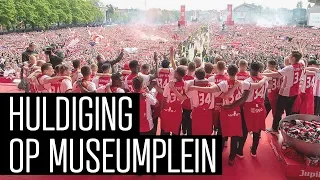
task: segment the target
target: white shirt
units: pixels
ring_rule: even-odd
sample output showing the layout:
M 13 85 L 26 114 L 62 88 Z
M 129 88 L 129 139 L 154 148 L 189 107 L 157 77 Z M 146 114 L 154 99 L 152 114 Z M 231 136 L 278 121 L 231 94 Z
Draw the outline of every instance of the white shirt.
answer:
M 294 67 L 291 65 L 287 65 L 289 66 L 285 66 L 283 69 L 279 70 L 279 73 L 283 76 L 283 80 L 280 89 L 279 94 L 283 96 L 288 96 L 292 95 L 290 93 L 291 89 L 296 83 L 300 83 L 301 78 L 302 74 L 299 78 L 299 73 L 295 74 Z M 304 65 L 304 61 L 298 61 L 303 65 Z
M 8 77 L 10 73 L 11 74 L 15 74 L 15 70 L 11 68 L 12 69 L 7 69 L 5 70 L 3 75 L 4 77 Z
M 72 83 L 69 79 L 65 79 L 61 82 L 60 87 L 60 93 L 64 93 L 69 90 L 72 90 L 73 88 Z
M 138 73 L 138 76 L 141 76 L 143 79 L 143 85 L 144 87 L 148 87 L 150 84 L 150 75 L 146 75 L 142 73 Z
M 39 92 L 47 93 L 51 93 L 51 83 L 44 84 L 44 80 L 47 78 L 49 78 L 51 77 L 47 75 L 43 75 L 43 76 L 39 78 L 40 87 L 41 86 L 46 89 Z
M 214 101 L 215 97 L 214 93 L 206 93 L 195 91 L 188 91 L 187 95 L 191 100 L 191 105 L 192 109 L 205 104 L 209 104 L 209 109 L 213 109 L 214 107 Z M 193 81 L 192 79 L 191 81 Z

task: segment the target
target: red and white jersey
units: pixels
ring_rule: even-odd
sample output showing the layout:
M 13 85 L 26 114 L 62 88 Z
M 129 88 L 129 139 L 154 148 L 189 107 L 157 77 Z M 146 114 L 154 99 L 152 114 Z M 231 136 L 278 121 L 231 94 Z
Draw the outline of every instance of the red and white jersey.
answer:
M 167 103 L 170 104 L 181 104 L 183 103 L 179 100 L 178 99 L 173 91 L 170 89 L 169 84 L 167 84 L 164 89 L 163 95 L 166 99 L 167 97 Z M 175 86 L 174 86 L 179 93 L 183 95 L 187 93 L 185 93 L 187 88 L 187 83 L 186 83 L 183 81 L 179 82 L 175 82 Z
M 281 80 L 283 79 L 280 78 L 272 78 L 272 80 L 271 80 L 267 83 L 271 85 L 271 87 L 272 88 L 268 89 L 268 94 L 271 95 L 278 95 L 279 93 L 280 88 L 281 84 Z M 274 72 L 276 72 L 275 70 Z
M 189 91 L 187 94 L 187 96 L 191 99 L 192 103 L 192 108 L 197 108 L 197 107 L 205 109 L 213 109 L 214 107 L 214 93 L 207 93 L 196 91 Z M 206 82 L 202 82 L 204 83 L 199 86 L 201 87 L 210 87 L 212 84 L 208 81 Z
M 58 83 L 51 84 L 51 89 L 53 93 L 66 93 L 68 91 L 73 89 L 73 86 L 71 80 L 67 79 L 64 79 L 57 82 Z
M 205 78 L 208 79 L 209 79 L 209 78 L 214 76 L 214 74 L 206 74 Z
M 116 87 L 110 87 L 111 92 L 114 93 L 125 93 L 125 92 L 122 88 Z M 108 93 L 107 90 L 106 86 L 102 86 L 102 87 L 97 88 L 96 92 L 99 93 Z
M 83 76 L 80 71 L 75 70 L 74 69 L 71 73 L 72 82 L 74 82 L 81 79 L 82 77 L 83 79 Z
M 152 94 L 146 93 L 145 96 L 146 96 L 145 99 L 140 99 L 140 132 L 147 132 L 153 129 L 154 123 L 153 125 L 152 112 L 151 106 L 154 106 L 157 102 L 156 98 L 151 95 Z
M 173 75 L 173 70 L 171 69 L 160 69 L 158 73 L 157 84 L 160 88 L 164 89 L 164 87 L 168 84 L 170 80 Z
M 223 81 L 225 81 L 229 79 L 228 76 L 227 76 L 224 74 L 216 74 L 215 76 L 211 77 L 207 80 L 209 80 L 209 82 L 215 83 L 213 84 L 218 84 Z M 220 110 L 220 106 L 221 107 L 223 103 L 223 99 L 221 97 L 217 96 L 216 95 L 214 102 L 215 100 L 215 110 Z
M 304 93 L 309 93 L 313 94 L 313 90 L 315 83 L 316 76 L 314 75 L 305 75 L 304 83 L 303 84 L 303 88 L 302 88 Z
M 143 85 L 144 87 L 148 87 L 150 85 L 150 81 L 151 75 L 144 74 L 140 72 L 141 73 L 138 73 L 139 76 L 143 78 Z
M 266 81 L 264 85 L 260 88 L 259 89 L 251 90 L 249 93 L 248 100 L 247 98 L 246 102 L 263 103 L 264 103 L 265 96 L 268 86 L 268 82 Z M 251 76 L 245 80 L 243 85 L 243 89 L 245 89 L 249 90 L 251 88 L 246 88 L 247 85 L 253 83 L 257 83 L 263 79 L 261 76 Z
M 109 73 L 108 75 L 98 76 L 93 79 L 92 80 L 93 84 L 94 82 L 97 88 L 98 88 L 106 85 L 111 82 L 111 76 Z
M 182 105 L 183 109 L 190 110 L 192 109 L 191 103 L 191 99 L 186 99 L 183 103 Z M 192 80 L 196 79 L 194 77 L 194 76 L 189 75 L 185 75 L 183 79 L 187 84 L 188 88 L 191 84 L 187 82 L 190 82 L 191 80 L 193 84 L 193 81 Z
M 123 80 L 124 79 L 129 75 L 130 75 L 129 71 L 125 70 L 127 71 L 122 71 L 121 73 L 122 75 Z
M 125 79 L 125 82 L 124 83 L 125 89 L 129 90 L 130 93 L 133 93 L 134 92 L 133 83 L 134 82 L 132 82 L 135 77 L 137 77 L 137 74 L 132 74 L 128 75 Z
M 239 100 L 242 96 L 242 92 L 245 90 L 249 90 L 250 88 L 250 83 L 246 82 L 243 82 L 234 92 L 228 99 L 223 99 L 223 105 L 230 105 Z M 225 93 L 232 89 L 234 85 L 235 81 L 233 80 L 228 79 L 228 80 L 220 82 L 220 83 L 216 85 L 220 88 L 223 93 Z
M 85 80 L 82 81 L 84 88 L 85 88 L 89 91 L 96 91 L 96 87 L 94 83 L 90 81 L 83 81 Z M 80 88 L 77 84 L 77 83 L 76 81 L 73 85 L 72 91 L 75 93 L 81 93 L 81 89 Z
M 46 83 L 45 85 L 44 81 L 46 78 L 50 78 L 50 76 L 41 74 L 42 75 L 40 75 L 36 78 L 37 84 L 36 86 L 37 92 L 47 93 L 51 93 L 51 85 L 50 83 Z
M 298 63 L 296 64 L 290 65 L 285 67 L 281 70 L 278 72 L 283 76 L 283 80 L 279 93 L 280 95 L 289 97 L 298 95 L 299 93 L 300 95 L 300 79 L 303 72 L 304 66 L 302 63 Z
M 250 75 L 249 73 L 245 71 L 246 72 L 238 72 L 236 76 L 237 80 L 242 81 L 243 81 L 251 76 Z
M 313 95 L 316 96 L 320 97 L 320 73 L 317 73 L 315 77 L 315 83 L 313 89 Z

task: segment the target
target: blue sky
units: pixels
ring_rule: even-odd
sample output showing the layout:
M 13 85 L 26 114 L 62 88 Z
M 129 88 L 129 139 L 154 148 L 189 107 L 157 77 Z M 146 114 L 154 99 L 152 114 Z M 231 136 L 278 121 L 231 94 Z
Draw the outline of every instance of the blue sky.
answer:
M 134 8 L 145 9 L 145 1 L 147 2 L 147 8 L 155 8 L 168 9 L 172 10 L 173 9 L 177 10 L 181 7 L 179 6 L 185 4 L 187 9 L 192 10 L 194 9 L 199 10 L 207 10 L 214 9 L 221 10 L 226 8 L 227 4 L 233 4 L 234 7 L 241 4 L 245 2 L 248 3 L 252 3 L 266 7 L 275 8 L 287 8 L 292 9 L 296 7 L 298 0 L 104 0 L 100 0 L 105 4 L 112 4 L 120 8 Z M 303 6 L 307 8 L 308 0 L 303 0 Z

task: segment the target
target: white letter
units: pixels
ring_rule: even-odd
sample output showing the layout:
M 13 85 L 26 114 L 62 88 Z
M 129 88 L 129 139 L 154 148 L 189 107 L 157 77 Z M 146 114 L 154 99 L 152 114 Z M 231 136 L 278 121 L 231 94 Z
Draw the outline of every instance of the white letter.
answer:
M 67 171 L 67 141 L 66 139 L 62 139 L 59 153 L 59 157 L 58 158 L 56 146 L 55 139 L 50 139 L 50 173 L 53 173 L 53 160 L 57 166 L 60 166 L 62 163 L 63 160 L 63 172 L 66 173 Z
M 150 139 L 145 139 L 142 155 L 141 154 L 140 148 L 139 145 L 139 140 L 137 139 L 133 139 L 133 172 L 136 173 L 137 171 L 137 157 L 138 159 L 138 164 L 139 166 L 143 166 L 146 162 L 146 170 L 148 174 L 150 171 Z
M 212 152 L 210 155 L 210 149 L 209 151 L 208 145 L 206 139 L 202 139 L 202 172 L 204 173 L 206 172 L 206 168 L 205 157 L 206 156 L 209 163 L 210 169 L 211 169 L 211 173 L 215 173 L 216 172 L 215 161 L 216 161 L 215 154 L 216 154 L 215 151 L 215 143 L 216 143 L 215 139 L 212 139 Z
M 89 118 L 89 123 L 88 127 L 85 128 L 83 125 L 83 116 L 82 118 L 83 112 L 83 101 L 86 100 L 89 102 L 89 108 L 92 108 L 92 99 L 89 97 L 81 97 L 79 101 L 79 126 L 82 131 L 90 131 L 92 128 L 92 123 L 93 119 L 92 118 L 92 114 L 90 113 L 85 113 L 85 116 Z
M 36 124 L 34 128 L 32 126 L 31 128 L 30 121 L 30 97 L 27 97 L 26 100 L 26 105 L 27 103 L 26 110 L 26 126 L 29 131 L 37 131 L 40 127 L 40 111 L 41 113 L 40 106 L 40 101 L 37 97 L 36 102 L 36 119 L 35 117 Z M 32 120 L 34 120 L 33 118 Z
M 186 165 L 185 158 L 190 157 L 188 158 L 192 157 L 192 154 L 186 154 L 185 149 L 186 149 L 185 144 L 187 142 L 193 142 L 193 139 L 182 139 L 182 149 L 181 147 L 182 153 L 182 172 L 187 173 L 192 173 L 195 171 L 191 169 L 186 169 Z
M 80 139 L 80 157 L 79 161 L 81 162 L 79 162 L 80 166 L 77 170 L 76 168 L 75 170 L 73 162 L 74 161 L 73 152 L 74 151 L 73 148 L 74 142 L 73 144 L 73 139 L 70 139 L 70 168 L 71 172 L 75 173 L 79 173 L 82 172 L 83 168 L 83 139 Z M 78 159 L 77 157 L 76 159 Z
M 46 97 L 43 97 L 43 130 L 46 131 L 55 131 L 55 128 L 53 127 L 47 127 L 46 122 Z M 40 105 L 40 99 L 39 102 L 37 100 L 37 104 L 39 103 Z
M 23 97 L 20 97 L 20 103 L 19 101 L 20 107 L 20 112 L 13 112 L 14 107 L 13 106 L 13 97 L 10 97 L 10 131 L 13 131 L 13 116 L 16 116 L 14 115 L 20 116 L 20 131 L 23 131 L 23 119 L 24 121 L 23 112 L 23 105 L 24 105 L 23 101 Z M 29 98 L 28 96 L 27 98 Z
M 157 161 L 156 163 L 157 159 L 159 159 L 164 158 L 166 154 L 166 142 L 164 140 L 160 139 L 154 139 L 153 144 L 153 173 L 156 173 L 157 171 Z M 157 152 L 157 143 L 161 143 L 162 145 L 162 150 L 163 148 L 162 154 L 158 155 Z
M 23 141 L 20 139 L 15 138 L 10 141 L 10 168 L 11 172 L 16 173 L 21 173 L 23 169 L 23 152 L 24 154 L 23 149 Z M 17 142 L 19 143 L 20 153 L 19 158 L 17 157 L 19 160 L 20 158 L 19 166 L 20 164 L 19 169 L 14 169 L 13 164 L 14 163 L 13 156 L 13 145 L 16 141 Z M 10 98 L 12 98 L 11 96 Z
M 102 97 L 102 130 L 105 131 L 106 129 L 106 111 L 107 113 L 107 117 L 109 121 L 110 127 L 112 131 L 115 131 L 116 127 L 115 122 L 115 97 L 112 97 L 112 117 L 110 111 L 110 110 L 106 97 Z M 103 110 L 104 108 L 105 110 L 105 111 Z
M 100 112 L 99 114 L 100 110 L 100 106 L 99 97 L 96 97 L 96 103 L 95 107 L 96 107 L 95 111 L 96 109 L 95 114 L 95 123 L 96 129 L 94 130 L 99 131 L 100 131 L 100 120 L 101 120 L 99 116 Z
M 96 145 L 96 151 L 100 151 L 100 144 L 98 140 L 92 138 L 88 140 L 86 144 L 86 148 L 89 155 L 93 158 L 96 163 L 96 167 L 95 169 L 91 169 L 90 165 L 90 161 L 88 159 L 86 162 L 86 168 L 88 171 L 88 172 L 92 173 L 96 173 L 98 172 L 100 168 L 100 164 L 99 160 L 91 150 L 90 145 L 91 142 L 94 142 Z
M 26 142 L 26 172 L 29 173 L 30 171 L 30 159 L 33 159 L 38 157 L 39 155 L 39 144 L 38 140 L 34 139 L 27 139 Z M 31 155 L 30 153 L 30 149 L 31 147 L 30 146 L 31 142 L 35 144 L 36 146 L 36 151 L 34 155 Z
M 195 139 L 195 172 L 198 173 L 199 173 L 199 139 Z
M 168 139 L 168 172 L 171 173 L 178 173 L 181 171 L 178 169 L 172 169 L 172 140 L 170 139 Z
M 64 131 L 68 129 L 69 127 L 69 102 L 68 98 L 64 97 L 57 97 L 56 102 L 57 100 L 56 105 L 56 130 L 59 131 Z M 62 101 L 63 100 L 65 102 L 66 106 L 65 118 L 66 118 L 65 120 L 66 124 L 63 128 L 61 125 L 61 120 L 60 107 L 61 109 L 60 105 L 60 101 Z
M 113 173 L 116 171 L 113 169 L 106 169 L 106 158 L 109 157 L 113 157 L 113 154 L 106 154 L 107 145 L 105 144 L 108 142 L 115 142 L 115 139 L 103 139 L 103 172 L 106 173 Z
M 127 139 L 126 141 L 126 145 L 127 149 L 126 147 L 127 156 L 126 157 L 122 157 L 126 159 L 126 167 L 125 169 L 121 169 L 121 161 L 120 156 L 121 156 L 120 152 L 121 152 L 120 142 L 121 144 L 120 139 L 117 139 L 116 146 L 117 146 L 116 150 L 117 148 L 117 154 L 116 159 L 117 157 L 117 164 L 116 162 L 117 167 L 117 171 L 121 173 L 128 173 L 130 169 L 130 150 L 131 148 L 130 143 L 130 139 Z
M 125 116 L 128 117 L 128 127 L 123 127 L 122 116 L 122 109 L 123 105 L 122 105 L 124 100 L 127 100 L 128 102 L 128 107 L 131 108 L 132 108 L 132 99 L 128 97 L 121 97 L 119 100 L 119 129 L 122 131 L 130 131 L 132 128 L 132 114 L 130 113 L 125 113 Z

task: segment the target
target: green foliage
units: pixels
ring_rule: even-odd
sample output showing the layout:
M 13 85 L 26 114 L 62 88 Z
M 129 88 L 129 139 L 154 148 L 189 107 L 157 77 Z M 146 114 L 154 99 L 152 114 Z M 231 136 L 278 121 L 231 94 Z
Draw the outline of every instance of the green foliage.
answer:
M 103 22 L 104 15 L 102 11 L 97 7 L 102 4 L 97 0 L 0 0 L 0 25 L 7 27 L 7 30 L 13 30 L 17 28 L 25 28 L 29 27 L 34 28 L 38 27 L 43 28 L 48 28 L 52 26 L 85 24 L 88 23 L 99 22 Z

